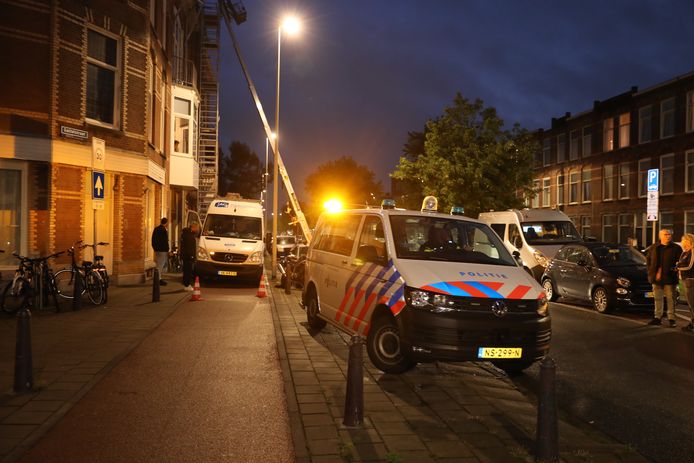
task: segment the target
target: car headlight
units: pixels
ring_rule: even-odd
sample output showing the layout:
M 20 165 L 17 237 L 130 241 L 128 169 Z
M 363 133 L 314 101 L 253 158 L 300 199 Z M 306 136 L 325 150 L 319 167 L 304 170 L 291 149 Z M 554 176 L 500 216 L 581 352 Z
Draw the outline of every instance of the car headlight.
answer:
M 406 292 L 406 302 L 411 306 L 417 308 L 422 308 L 430 306 L 431 295 L 428 291 L 413 289 Z
M 618 285 L 619 285 L 626 288 L 630 287 L 631 281 L 626 278 L 622 277 L 618 277 L 616 280 Z
M 406 301 L 408 305 L 414 308 L 423 309 L 430 311 L 439 313 L 452 311 L 456 309 L 454 300 L 450 296 L 418 289 L 410 288 L 406 288 L 405 295 Z
M 201 260 L 211 260 L 209 255 L 206 249 L 200 246 L 199 246 L 197 250 L 197 258 Z
M 535 250 L 533 254 L 538 263 L 541 267 L 546 268 L 549 264 L 549 260 L 541 251 L 537 250 Z
M 542 296 L 538 301 L 537 314 L 542 317 L 549 315 L 549 304 L 548 299 L 544 296 Z
M 261 263 L 262 261 L 262 253 L 260 252 L 254 252 L 248 257 L 247 262 L 250 263 Z

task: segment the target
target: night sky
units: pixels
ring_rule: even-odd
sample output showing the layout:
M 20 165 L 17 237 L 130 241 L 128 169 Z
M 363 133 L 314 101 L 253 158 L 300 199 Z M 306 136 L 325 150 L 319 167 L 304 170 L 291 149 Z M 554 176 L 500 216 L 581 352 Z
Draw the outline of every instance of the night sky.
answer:
M 388 174 L 396 166 L 409 131 L 422 131 L 427 120 L 439 116 L 459 90 L 467 99 L 481 98 L 486 105 L 495 107 L 509 128 L 516 121 L 529 130 L 550 127 L 551 118 L 591 109 L 594 100 L 603 100 L 638 86 L 641 90 L 694 70 L 694 1 L 533 1 L 315 0 L 284 1 L 268 0 L 244 0 L 249 20 L 234 29 L 271 126 L 274 122 L 278 23 L 285 12 L 297 14 L 302 20 L 302 32 L 294 38 L 283 35 L 281 59 L 280 149 L 294 186 L 302 200 L 304 180 L 319 164 L 346 155 L 371 168 L 389 192 Z M 226 153 L 233 139 L 246 143 L 265 161 L 265 136 L 228 34 L 222 26 L 220 143 Z

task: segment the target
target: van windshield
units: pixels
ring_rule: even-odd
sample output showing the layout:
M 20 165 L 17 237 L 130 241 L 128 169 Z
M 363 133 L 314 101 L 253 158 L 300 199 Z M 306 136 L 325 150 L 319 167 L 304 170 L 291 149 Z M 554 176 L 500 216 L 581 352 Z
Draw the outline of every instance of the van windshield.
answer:
M 262 225 L 261 218 L 214 214 L 208 214 L 206 218 L 203 232 L 203 236 L 210 236 L 257 240 L 262 239 Z
M 572 221 L 562 221 L 522 222 L 521 226 L 526 242 L 530 245 L 555 244 L 562 244 L 582 241 L 582 240 Z
M 391 215 L 390 220 L 397 257 L 403 259 L 443 261 L 497 265 L 516 266 L 515 261 L 498 237 L 488 225 L 456 219 L 425 216 Z

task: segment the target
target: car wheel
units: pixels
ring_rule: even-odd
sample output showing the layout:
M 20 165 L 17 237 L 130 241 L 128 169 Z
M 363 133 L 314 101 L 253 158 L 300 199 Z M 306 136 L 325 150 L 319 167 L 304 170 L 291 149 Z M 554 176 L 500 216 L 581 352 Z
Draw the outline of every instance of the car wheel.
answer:
M 533 364 L 535 362 L 524 360 L 511 360 L 509 361 L 502 361 L 492 362 L 497 368 L 501 369 L 506 372 L 508 376 L 516 376 L 522 374 L 522 372 Z
M 320 310 L 316 294 L 312 291 L 309 296 L 306 306 L 307 320 L 309 327 L 315 330 L 320 330 L 325 327 L 326 321 L 319 317 Z
M 552 282 L 551 278 L 545 278 L 542 283 L 542 286 L 545 291 L 548 300 L 551 301 L 555 301 L 558 297 L 558 296 L 554 288 L 553 282 Z
M 398 329 L 394 319 L 390 314 L 377 316 L 372 322 L 367 337 L 367 352 L 372 363 L 378 368 L 386 373 L 396 374 L 404 372 L 410 369 L 416 364 L 403 350 Z
M 602 287 L 598 287 L 593 291 L 592 300 L 595 309 L 600 313 L 608 313 L 611 309 L 609 298 L 606 290 Z

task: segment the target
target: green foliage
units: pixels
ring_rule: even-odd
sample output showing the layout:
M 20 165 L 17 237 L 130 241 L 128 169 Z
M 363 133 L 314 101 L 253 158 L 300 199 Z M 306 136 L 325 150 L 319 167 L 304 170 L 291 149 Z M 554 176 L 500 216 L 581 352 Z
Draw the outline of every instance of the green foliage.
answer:
M 314 214 L 322 208 L 324 202 L 331 198 L 340 198 L 345 208 L 361 207 L 367 204 L 372 205 L 380 204 L 383 194 L 381 182 L 375 180 L 374 172 L 367 167 L 359 164 L 351 157 L 344 156 L 339 159 L 322 164 L 306 178 L 305 189 L 310 197 Z
M 260 198 L 260 193 L 263 188 L 262 180 L 264 172 L 264 167 L 256 153 L 252 151 L 248 145 L 238 141 L 233 141 L 229 147 L 229 157 L 220 152 L 219 162 L 218 193 L 221 197 L 230 192 L 238 193 L 245 198 Z
M 469 101 L 457 93 L 452 105 L 445 108 L 442 116 L 427 122 L 425 133 L 424 153 L 419 155 L 413 160 L 403 156 L 391 177 L 404 181 L 410 186 L 419 185 L 419 195 L 436 195 L 439 200 L 439 211 L 446 212 L 455 205 L 464 207 L 466 215 L 476 217 L 479 212 L 523 206 L 523 195 L 532 195 L 532 177 L 535 158 L 539 146 L 530 133 L 516 124 L 509 130 L 505 130 L 503 121 L 492 107 L 485 107 L 481 100 Z M 410 147 L 416 142 L 410 132 Z

